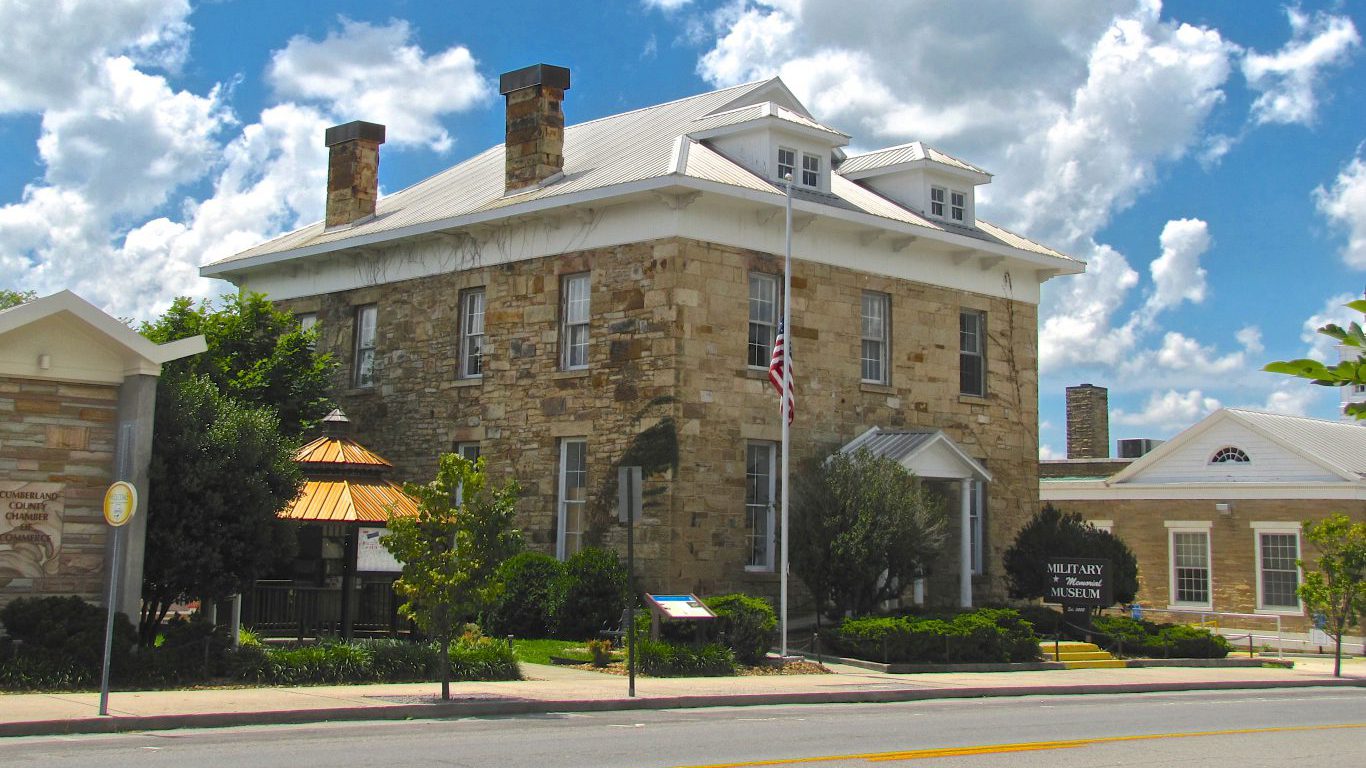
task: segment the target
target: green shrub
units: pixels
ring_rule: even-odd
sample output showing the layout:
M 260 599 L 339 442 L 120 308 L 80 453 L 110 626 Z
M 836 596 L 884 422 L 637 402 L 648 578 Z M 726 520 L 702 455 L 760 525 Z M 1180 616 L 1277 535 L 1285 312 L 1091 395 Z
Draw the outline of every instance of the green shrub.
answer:
M 713 624 L 718 637 L 731 648 L 740 663 L 753 665 L 760 663 L 771 646 L 771 642 L 777 623 L 777 617 L 771 605 L 763 598 L 737 593 L 708 598 L 703 601 L 717 616 Z
M 1128 656 L 1145 656 L 1157 658 L 1225 658 L 1231 649 L 1225 638 L 1204 628 L 1181 624 L 1161 624 L 1119 616 L 1099 616 L 1092 621 L 1098 640 L 1104 643 L 1109 650 Z
M 107 613 L 104 608 L 88 603 L 75 596 L 65 597 L 19 598 L 0 608 L 0 621 L 9 637 L 4 650 L 0 648 L 0 687 L 7 689 L 67 689 L 92 687 L 98 684 L 103 660 L 104 637 Z M 117 614 L 115 618 L 112 664 L 115 674 L 128 667 L 130 652 L 136 642 L 136 631 L 125 616 Z
M 628 599 L 628 574 L 615 552 L 591 547 L 582 550 L 565 561 L 563 573 L 557 585 L 556 596 L 558 633 L 561 638 L 578 640 L 594 638 L 601 629 L 617 626 Z
M 519 680 L 521 676 L 513 645 L 504 639 L 497 639 L 467 634 L 452 644 L 450 654 L 451 680 Z
M 537 552 L 522 552 L 506 560 L 499 568 L 495 577 L 497 591 L 484 616 L 484 624 L 489 633 L 495 635 L 512 635 L 523 638 L 545 638 L 555 631 L 557 583 L 562 579 L 565 565 L 553 557 Z
M 948 620 L 908 616 L 859 618 L 846 619 L 834 634 L 835 650 L 848 656 L 890 663 L 992 663 L 1033 661 L 1039 657 L 1038 640 L 1031 626 L 1014 611 L 1007 609 L 980 609 L 954 616 Z
M 436 663 L 440 652 L 432 645 L 396 639 L 373 639 L 358 641 L 370 649 L 372 656 L 372 674 L 374 679 L 386 682 L 417 682 L 435 679 L 437 675 Z
M 644 674 L 657 677 L 727 676 L 735 674 L 736 660 L 731 649 L 716 643 L 696 647 L 686 644 L 646 640 L 637 645 L 637 659 L 640 669 Z

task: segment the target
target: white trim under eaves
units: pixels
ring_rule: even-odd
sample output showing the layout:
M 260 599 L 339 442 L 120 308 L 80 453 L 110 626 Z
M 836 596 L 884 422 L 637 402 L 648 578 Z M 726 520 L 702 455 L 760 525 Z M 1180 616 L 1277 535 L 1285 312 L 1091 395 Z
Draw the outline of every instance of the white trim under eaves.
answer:
M 240 259 L 200 266 L 200 276 L 227 279 L 231 275 L 308 257 L 387 242 L 568 207 L 588 207 L 595 203 L 638 194 L 680 188 L 778 206 L 785 205 L 785 197 L 780 191 L 749 189 L 728 184 L 676 174 L 671 174 L 566 194 L 549 196 L 488 210 L 360 236 Z M 1084 273 L 1085 263 L 988 242 L 934 228 L 896 221 L 872 214 L 794 199 L 793 210 L 866 227 L 881 228 L 896 234 L 936 241 L 955 247 L 1005 257 L 1039 269 L 1055 270 L 1060 274 Z
M 1040 500 L 1046 501 L 1187 500 L 1208 500 L 1217 501 L 1229 499 L 1244 500 L 1366 500 L 1366 481 L 1355 483 L 1236 483 L 1232 482 L 1106 485 L 1094 482 L 1054 481 L 1045 479 L 1040 482 Z

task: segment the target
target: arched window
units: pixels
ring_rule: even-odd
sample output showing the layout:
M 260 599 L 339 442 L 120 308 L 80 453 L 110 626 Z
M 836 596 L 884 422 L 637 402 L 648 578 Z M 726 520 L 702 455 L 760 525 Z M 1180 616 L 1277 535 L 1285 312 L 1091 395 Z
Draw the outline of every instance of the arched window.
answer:
M 1227 446 L 1220 449 L 1214 454 L 1210 460 L 1210 464 L 1231 463 L 1250 463 L 1250 459 L 1244 451 L 1236 447 L 1231 446 Z

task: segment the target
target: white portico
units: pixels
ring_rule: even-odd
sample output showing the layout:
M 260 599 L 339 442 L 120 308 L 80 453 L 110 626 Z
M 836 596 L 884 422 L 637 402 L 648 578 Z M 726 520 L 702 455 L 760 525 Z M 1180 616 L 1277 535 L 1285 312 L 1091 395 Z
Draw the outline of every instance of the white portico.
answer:
M 991 475 L 981 463 L 966 453 L 942 430 L 885 430 L 875 426 L 841 448 L 847 454 L 866 448 L 874 456 L 890 458 L 922 480 L 952 483 L 957 485 L 959 521 L 959 594 L 961 607 L 972 607 L 972 576 L 981 569 L 984 522 L 983 500 L 986 496 L 984 484 L 992 481 Z

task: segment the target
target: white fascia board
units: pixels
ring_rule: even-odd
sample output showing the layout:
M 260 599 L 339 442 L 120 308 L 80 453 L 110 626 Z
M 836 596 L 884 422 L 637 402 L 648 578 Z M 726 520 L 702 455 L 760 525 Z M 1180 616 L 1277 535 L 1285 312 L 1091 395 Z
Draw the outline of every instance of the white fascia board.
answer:
M 992 175 L 988 173 L 971 171 L 955 165 L 944 163 L 927 158 L 921 158 L 892 165 L 876 166 L 862 170 L 845 173 L 836 168 L 835 172 L 850 180 L 855 181 L 914 170 L 928 170 L 958 177 L 970 182 L 975 186 L 991 183 Z
M 1045 480 L 1040 482 L 1040 500 L 1045 501 L 1187 500 L 1265 500 L 1269 501 L 1286 500 L 1366 500 L 1366 482 L 1348 483 L 1194 483 L 1105 485 L 1092 482 L 1062 481 L 1052 482 Z
M 314 256 L 374 245 L 564 208 L 585 207 L 655 191 L 690 190 L 779 207 L 785 206 L 785 195 L 780 191 L 749 189 L 719 182 L 676 174 L 671 174 L 585 191 L 536 199 L 493 209 L 366 235 L 200 267 L 200 275 L 231 280 L 234 275 Z M 1053 269 L 1064 275 L 1084 273 L 1084 263 L 1037 253 L 941 230 L 893 220 L 867 213 L 794 199 L 793 210 L 864 227 L 884 229 L 896 234 L 941 242 L 955 249 L 966 249 L 1003 257 L 1036 269 Z
M 788 120 L 769 113 L 749 120 L 687 133 L 687 137 L 697 141 L 701 141 L 741 133 L 751 133 L 766 129 L 841 146 L 847 145 L 852 137 L 848 135 L 832 129 L 819 128 Z

